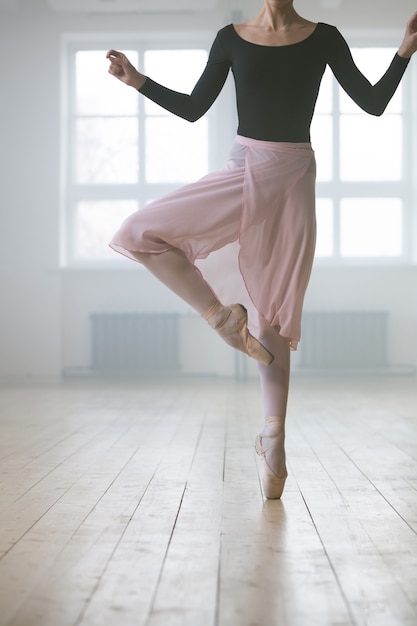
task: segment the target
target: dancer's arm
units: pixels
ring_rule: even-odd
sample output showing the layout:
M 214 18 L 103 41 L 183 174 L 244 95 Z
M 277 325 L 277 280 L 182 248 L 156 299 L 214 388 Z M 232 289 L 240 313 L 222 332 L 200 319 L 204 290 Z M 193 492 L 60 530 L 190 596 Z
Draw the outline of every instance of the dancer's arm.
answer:
M 383 113 L 396 90 L 412 55 L 417 50 L 417 12 L 407 24 L 406 32 L 402 43 L 386 72 L 376 84 L 372 85 L 355 65 L 348 45 L 338 30 L 334 27 L 329 34 L 327 53 L 327 61 L 339 83 L 348 94 L 362 109 L 371 114 L 379 116 Z
M 194 122 L 206 113 L 218 96 L 226 80 L 230 67 L 230 63 L 224 56 L 220 40 L 218 35 L 212 46 L 206 67 L 191 93 L 187 94 L 178 92 L 163 86 L 136 70 L 123 53 L 111 49 L 107 55 L 111 62 L 109 72 L 127 85 L 131 86 L 167 110 L 184 119 Z

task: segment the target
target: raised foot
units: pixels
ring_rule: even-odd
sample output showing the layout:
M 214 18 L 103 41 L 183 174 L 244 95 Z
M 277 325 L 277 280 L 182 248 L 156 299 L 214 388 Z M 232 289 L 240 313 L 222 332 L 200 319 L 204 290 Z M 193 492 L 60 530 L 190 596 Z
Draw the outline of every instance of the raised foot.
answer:
M 248 318 L 246 308 L 240 304 L 234 304 L 224 307 L 220 304 L 215 303 L 207 312 L 204 317 L 212 328 L 232 347 L 241 351 L 264 365 L 270 365 L 275 357 L 254 337 L 250 333 L 247 326 Z

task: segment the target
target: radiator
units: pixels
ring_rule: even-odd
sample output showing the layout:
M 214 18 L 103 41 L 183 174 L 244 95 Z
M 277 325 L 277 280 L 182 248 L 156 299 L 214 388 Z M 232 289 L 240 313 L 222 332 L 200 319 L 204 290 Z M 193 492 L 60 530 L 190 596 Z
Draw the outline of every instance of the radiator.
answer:
M 350 311 L 348 312 L 305 312 L 303 316 L 303 325 L 302 340 L 300 344 L 300 367 L 325 370 L 336 369 L 378 369 L 387 367 L 388 313 L 376 311 Z
M 138 313 L 123 313 L 107 314 L 95 313 L 90 316 L 91 340 L 91 363 L 92 369 L 104 372 L 141 372 L 149 374 L 161 372 L 169 372 L 180 369 L 179 357 L 178 322 L 178 314 Z

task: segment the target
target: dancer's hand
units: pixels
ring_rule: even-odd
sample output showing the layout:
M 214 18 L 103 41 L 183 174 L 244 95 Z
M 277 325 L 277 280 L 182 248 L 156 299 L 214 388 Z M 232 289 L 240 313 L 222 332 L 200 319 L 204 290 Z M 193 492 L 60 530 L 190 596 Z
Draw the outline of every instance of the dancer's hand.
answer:
M 109 50 L 106 55 L 106 56 L 110 61 L 109 73 L 117 78 L 122 82 L 137 89 L 141 88 L 146 80 L 146 76 L 137 71 L 124 54 L 115 50 Z
M 407 23 L 406 27 L 406 31 L 401 45 L 398 51 L 399 56 L 406 58 L 410 58 L 417 50 L 417 12 L 413 14 L 413 15 Z

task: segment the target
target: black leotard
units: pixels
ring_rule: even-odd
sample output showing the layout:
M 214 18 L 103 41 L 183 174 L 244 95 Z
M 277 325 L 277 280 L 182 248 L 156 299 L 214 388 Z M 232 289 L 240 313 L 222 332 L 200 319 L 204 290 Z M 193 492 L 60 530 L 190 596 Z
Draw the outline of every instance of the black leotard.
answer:
M 305 142 L 310 140 L 310 126 L 321 80 L 327 64 L 331 67 L 336 79 L 354 101 L 367 112 L 374 115 L 382 114 L 398 86 L 409 61 L 396 54 L 384 76 L 374 86 L 367 80 L 355 65 L 346 41 L 335 27 L 319 22 L 312 34 L 298 43 L 281 46 L 264 46 L 248 42 L 240 37 L 231 23 L 219 31 L 211 49 L 207 65 L 190 95 L 171 90 L 147 78 L 140 92 L 174 114 L 190 121 L 198 120 L 211 106 L 221 91 L 231 68 L 235 80 L 239 125 L 237 134 L 260 140 L 296 142 Z

